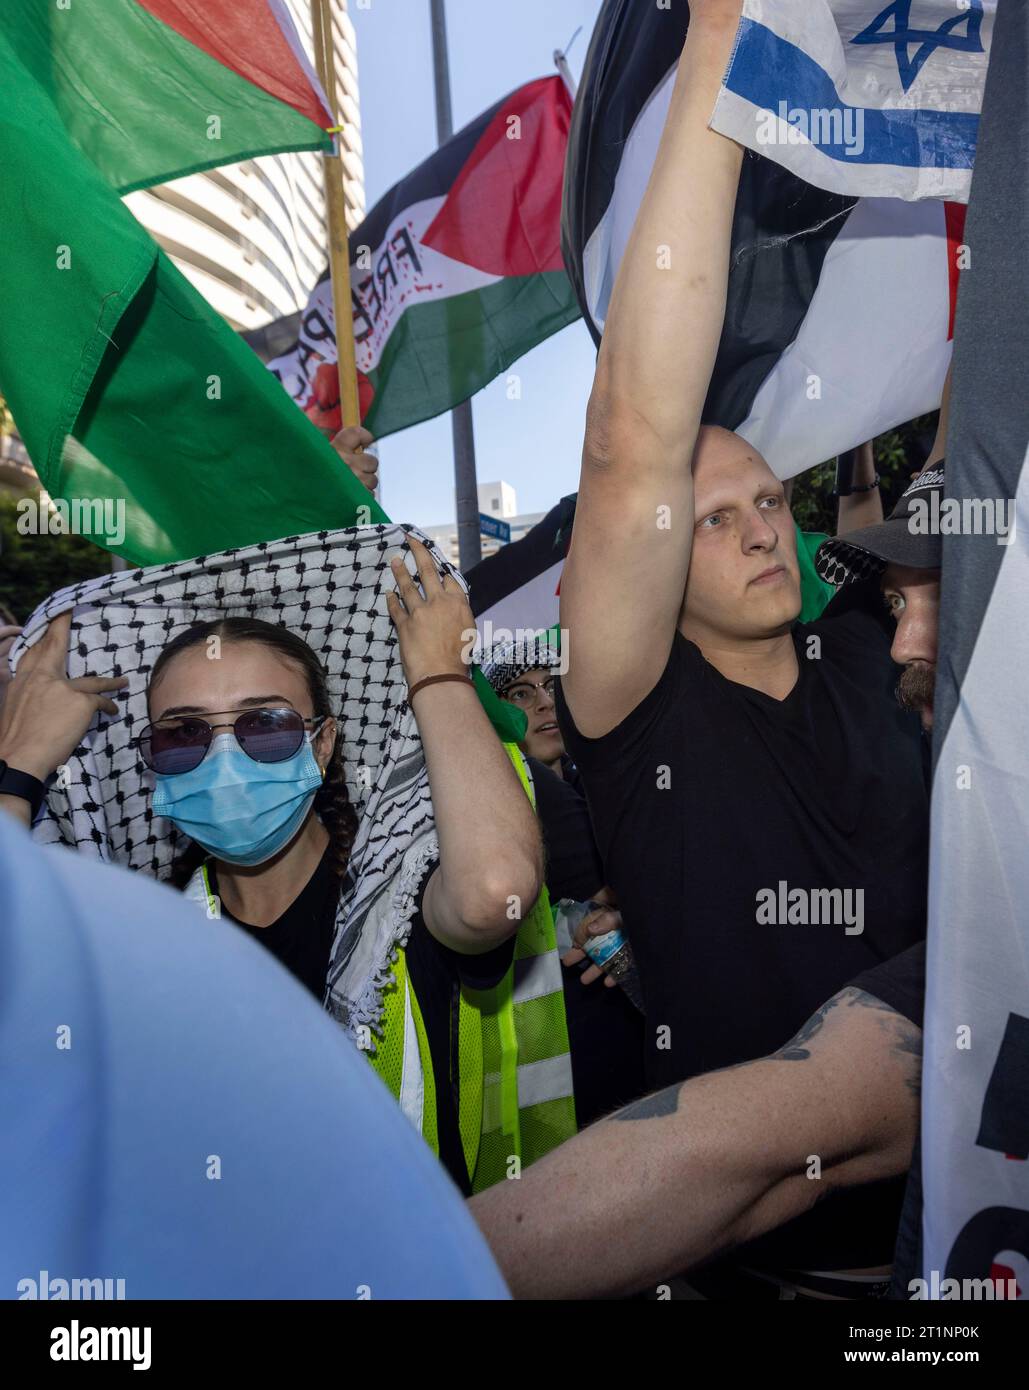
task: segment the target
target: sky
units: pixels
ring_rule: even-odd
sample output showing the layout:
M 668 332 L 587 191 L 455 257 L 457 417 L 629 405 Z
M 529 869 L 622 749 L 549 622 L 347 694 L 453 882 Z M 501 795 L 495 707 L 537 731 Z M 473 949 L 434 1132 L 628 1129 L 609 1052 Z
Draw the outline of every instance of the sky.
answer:
M 508 400 L 505 372 L 474 397 L 472 402 L 479 483 L 505 480 L 515 488 L 519 513 L 544 512 L 577 486 L 584 420 L 595 358 L 592 338 L 579 320 L 537 346 L 510 369 L 521 377 L 521 400 Z M 429 0 L 349 0 L 348 7 L 356 32 L 367 209 L 436 148 Z M 553 73 L 552 51 L 565 48 L 577 27 L 583 26 L 569 53 L 570 69 L 578 81 L 601 0 L 446 0 L 453 123 L 455 131 L 524 82 Z M 450 414 L 385 438 L 379 446 L 381 503 L 392 520 L 435 526 L 455 518 Z

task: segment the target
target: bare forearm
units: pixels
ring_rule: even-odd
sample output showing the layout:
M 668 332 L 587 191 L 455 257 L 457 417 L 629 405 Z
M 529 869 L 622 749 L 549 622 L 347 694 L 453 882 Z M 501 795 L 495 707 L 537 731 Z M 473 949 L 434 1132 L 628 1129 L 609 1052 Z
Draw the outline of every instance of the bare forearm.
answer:
M 945 457 L 946 442 L 949 416 L 949 401 L 951 385 L 952 368 L 948 368 L 943 390 L 936 434 L 931 451 L 925 465 L 926 469 L 937 463 Z
M 470 1203 L 516 1297 L 614 1296 L 642 1289 L 758 1235 L 805 1211 L 831 1189 L 900 1173 L 908 1163 L 917 1117 L 917 1029 L 862 992 L 848 989 L 827 1003 L 776 1056 L 692 1080 L 636 1103 L 563 1145 L 514 1181 L 500 1183 Z
M 426 758 L 440 850 L 440 875 L 434 894 L 443 911 L 445 933 L 463 938 L 447 942 L 457 948 L 488 949 L 508 937 L 517 927 L 520 913 L 508 913 L 508 899 L 517 899 L 527 913 L 538 894 L 543 866 L 538 826 L 533 808 L 472 686 L 447 682 L 423 688 L 415 698 L 415 710 Z
M 881 494 L 878 487 L 872 487 L 875 477 L 875 464 L 872 441 L 868 441 L 854 451 L 856 457 L 852 473 L 852 485 L 870 490 L 856 492 L 840 498 L 838 511 L 837 536 L 863 527 L 877 524 L 883 520 L 883 512 Z
M 737 21 L 733 17 L 692 24 L 680 63 L 665 128 L 648 187 L 621 263 L 604 330 L 591 411 L 594 419 L 608 415 L 610 401 L 631 408 L 637 432 L 653 431 L 657 454 L 674 450 L 689 457 L 698 428 L 724 318 L 732 217 L 741 161 L 740 146 L 707 128 L 731 49 Z

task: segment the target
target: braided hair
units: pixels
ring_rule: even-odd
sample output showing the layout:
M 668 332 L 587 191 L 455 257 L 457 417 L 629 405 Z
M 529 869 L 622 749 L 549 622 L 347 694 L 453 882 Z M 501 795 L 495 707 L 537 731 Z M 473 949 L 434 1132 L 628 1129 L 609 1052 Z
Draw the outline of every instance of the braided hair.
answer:
M 307 643 L 286 628 L 254 618 L 233 617 L 218 619 L 194 626 L 178 636 L 162 650 L 153 667 L 149 689 L 153 689 L 162 672 L 177 655 L 214 637 L 233 642 L 258 642 L 271 648 L 300 668 L 306 680 L 315 717 L 334 717 L 325 670 L 315 653 Z M 336 876 L 342 879 L 346 872 L 358 824 L 357 814 L 349 798 L 344 772 L 342 739 L 337 735 L 322 785 L 315 794 L 314 808 L 329 834 L 329 862 Z M 191 843 L 173 864 L 169 881 L 177 888 L 184 888 L 208 854 L 198 843 Z

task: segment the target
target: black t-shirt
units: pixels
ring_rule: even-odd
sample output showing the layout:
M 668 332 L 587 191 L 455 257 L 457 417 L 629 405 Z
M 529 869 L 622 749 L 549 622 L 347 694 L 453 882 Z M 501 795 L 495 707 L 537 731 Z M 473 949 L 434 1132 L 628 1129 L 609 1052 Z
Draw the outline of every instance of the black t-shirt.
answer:
M 635 953 L 647 1010 L 648 1081 L 651 1088 L 768 1054 L 786 1042 L 824 1002 L 862 973 L 892 958 L 924 937 L 928 818 L 925 749 L 916 717 L 901 711 L 894 700 L 897 669 L 889 658 L 890 621 L 862 586 L 850 586 L 815 623 L 793 629 L 800 676 L 784 702 L 724 679 L 679 632 L 659 683 L 614 731 L 595 741 L 577 734 L 558 682 L 556 704 L 560 728 L 585 782 L 598 844 Z M 784 1270 L 868 1268 L 890 1260 L 903 1184 L 895 1179 L 832 1196 L 808 1213 L 735 1252 L 734 1263 Z M 847 935 L 844 926 L 758 923 L 757 894 L 782 882 L 790 889 L 863 889 L 863 932 Z
M 584 986 L 580 978 L 590 963 L 585 961 L 577 967 L 562 967 L 566 1019 L 568 1028 L 577 1122 L 580 1129 L 642 1095 L 645 1088 L 643 1057 L 644 1019 L 622 990 L 609 988 L 600 980 Z M 603 867 L 597 850 L 585 797 L 568 777 L 571 760 L 563 759 L 564 780 L 540 761 L 529 758 L 546 860 L 545 881 L 552 904 L 563 897 L 582 902 L 592 897 L 604 884 Z
M 886 616 L 844 591 L 817 622 L 794 629 L 800 676 L 783 702 L 725 678 L 677 631 L 665 670 L 654 688 L 615 729 L 595 740 L 577 732 L 558 681 L 556 703 L 559 726 L 584 780 L 597 842 L 634 951 L 646 1007 L 648 1084 L 653 1088 L 770 1053 L 789 1039 L 816 1009 L 858 974 L 896 955 L 925 935 L 928 801 L 918 720 L 896 704 Z M 808 911 L 859 916 L 851 927 L 778 922 L 784 890 L 807 890 Z M 834 902 L 810 890 L 852 890 Z
M 459 1072 L 458 1067 L 457 1026 L 461 981 L 473 988 L 486 989 L 498 984 L 513 960 L 514 937 L 493 950 L 476 956 L 459 954 L 440 943 L 427 928 L 422 913 L 422 898 L 435 864 L 431 864 L 422 880 L 405 954 L 410 981 L 420 1009 L 433 1064 L 440 1160 L 465 1195 L 471 1194 L 458 1123 Z M 223 909 L 223 914 L 267 948 L 322 1002 L 324 997 L 341 881 L 332 871 L 328 849 L 311 878 L 293 903 L 276 921 L 263 929 L 241 922 Z M 213 865 L 209 865 L 212 890 L 217 892 Z
M 923 1024 L 926 976 L 926 943 L 922 941 L 890 960 L 858 975 L 849 984 L 876 997 L 921 1029 Z
M 233 922 L 267 949 L 321 1002 L 324 998 L 329 957 L 334 937 L 336 911 L 340 894 L 340 880 L 332 871 L 327 849 L 309 880 L 298 896 L 276 921 L 263 928 L 240 921 L 221 904 L 222 916 Z M 215 865 L 209 861 L 207 866 L 212 892 L 218 892 Z
M 544 764 L 533 758 L 526 758 L 531 771 L 546 860 L 545 879 L 551 902 L 565 897 L 577 901 L 588 901 L 604 884 L 604 870 L 594 839 L 587 803 L 583 794 Z

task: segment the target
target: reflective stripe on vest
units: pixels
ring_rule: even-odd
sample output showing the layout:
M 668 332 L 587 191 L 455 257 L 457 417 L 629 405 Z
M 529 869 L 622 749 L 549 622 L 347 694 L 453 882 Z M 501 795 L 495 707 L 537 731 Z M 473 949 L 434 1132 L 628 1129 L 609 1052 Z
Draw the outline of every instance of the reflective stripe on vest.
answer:
M 383 991 L 384 1010 L 374 1052 L 367 1053 L 371 1066 L 389 1088 L 406 1116 L 438 1156 L 439 1152 L 435 1080 L 428 1040 L 417 999 L 407 972 L 405 951 L 401 948 L 393 965 L 393 983 Z
M 482 1131 L 472 1184 L 475 1193 L 516 1172 L 510 1160 L 516 1159 L 523 1168 L 576 1133 L 572 1077 L 561 968 L 548 893 L 544 886 L 533 908 L 518 927 L 512 970 L 493 991 L 461 991 L 478 1008 L 482 1018 L 483 1069 Z M 534 792 L 522 754 L 515 744 L 504 745 L 534 808 Z

